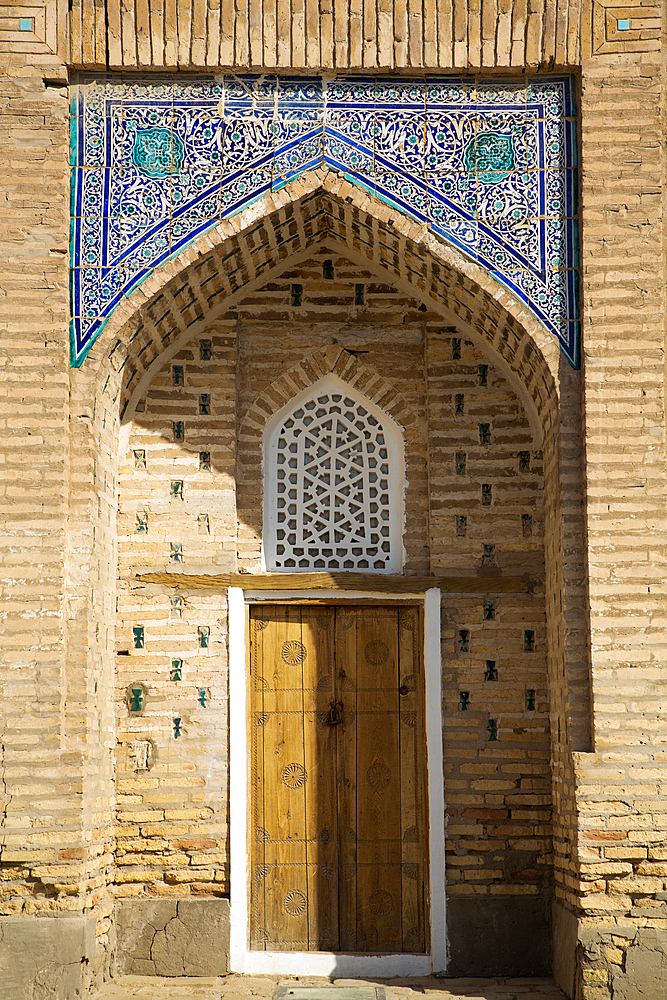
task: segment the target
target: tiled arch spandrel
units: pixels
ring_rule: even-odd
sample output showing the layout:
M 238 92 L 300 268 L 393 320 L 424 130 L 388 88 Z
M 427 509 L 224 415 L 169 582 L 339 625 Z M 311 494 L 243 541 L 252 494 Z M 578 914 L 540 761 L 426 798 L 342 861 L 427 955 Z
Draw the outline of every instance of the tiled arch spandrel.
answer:
M 390 206 L 395 220 L 403 216 L 477 264 L 498 284 L 513 294 L 557 341 L 571 365 L 578 365 L 576 119 L 570 77 L 523 77 L 503 80 L 438 76 L 428 78 L 227 76 L 194 80 L 165 76 L 147 82 L 85 75 L 75 88 L 73 123 L 71 361 L 77 367 L 124 298 L 149 278 L 155 268 L 187 249 L 193 241 L 309 172 L 329 173 Z M 313 218 L 304 235 L 309 239 L 324 221 Z M 246 239 L 262 243 L 262 226 Z M 361 244 L 359 234 L 351 231 L 345 241 Z

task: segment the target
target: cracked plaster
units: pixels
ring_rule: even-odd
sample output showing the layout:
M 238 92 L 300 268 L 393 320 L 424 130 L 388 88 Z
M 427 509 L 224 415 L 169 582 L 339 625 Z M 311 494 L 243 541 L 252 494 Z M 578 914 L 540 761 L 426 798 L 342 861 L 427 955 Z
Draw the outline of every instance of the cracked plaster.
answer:
M 218 976 L 226 974 L 228 965 L 229 931 L 229 903 L 226 899 L 170 900 L 128 899 L 116 903 L 117 951 L 118 973 L 165 976 Z

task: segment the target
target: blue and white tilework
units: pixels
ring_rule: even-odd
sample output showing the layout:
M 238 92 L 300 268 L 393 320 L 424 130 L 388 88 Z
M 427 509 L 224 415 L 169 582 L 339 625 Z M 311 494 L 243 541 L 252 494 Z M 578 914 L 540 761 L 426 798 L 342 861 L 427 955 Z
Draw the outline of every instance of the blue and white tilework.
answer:
M 422 223 L 473 259 L 517 295 L 558 339 L 571 365 L 578 365 L 576 174 L 576 126 L 572 79 L 568 77 L 529 77 L 512 81 L 457 78 L 296 78 L 230 75 L 213 79 L 156 78 L 140 82 L 108 76 L 82 76 L 73 90 L 71 132 L 72 154 L 72 365 L 79 365 L 121 298 L 148 276 L 157 265 L 175 255 L 200 234 L 308 170 L 325 165 Z

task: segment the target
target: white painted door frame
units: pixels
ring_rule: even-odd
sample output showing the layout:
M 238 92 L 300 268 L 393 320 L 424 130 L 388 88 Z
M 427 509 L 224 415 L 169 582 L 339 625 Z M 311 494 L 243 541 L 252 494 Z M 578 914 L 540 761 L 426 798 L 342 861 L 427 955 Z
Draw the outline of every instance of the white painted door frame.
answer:
M 342 976 L 415 976 L 447 970 L 445 879 L 445 811 L 443 779 L 440 616 L 441 592 L 435 587 L 422 594 L 399 595 L 348 591 L 296 591 L 256 592 L 232 586 L 228 591 L 229 642 L 230 794 L 230 971 L 251 974 Z M 249 950 L 248 891 L 250 880 L 250 862 L 247 831 L 248 813 L 247 651 L 246 604 L 311 598 L 356 601 L 372 599 L 380 603 L 402 598 L 423 601 L 424 615 L 424 652 L 429 820 L 429 872 L 431 951 L 428 955 L 402 954 L 367 955 L 326 952 L 274 952 Z

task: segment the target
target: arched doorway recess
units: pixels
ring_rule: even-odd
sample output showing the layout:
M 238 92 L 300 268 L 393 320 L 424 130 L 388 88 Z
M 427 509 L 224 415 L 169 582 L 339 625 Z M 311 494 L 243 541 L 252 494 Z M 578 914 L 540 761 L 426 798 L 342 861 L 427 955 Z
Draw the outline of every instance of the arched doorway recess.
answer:
M 388 281 L 441 320 L 441 336 L 478 345 L 505 378 L 523 404 L 532 431 L 534 447 L 544 447 L 545 507 L 545 541 L 550 710 L 552 722 L 563 720 L 563 730 L 554 749 L 554 786 L 556 811 L 567 806 L 558 799 L 565 772 L 566 719 L 574 727 L 567 703 L 586 689 L 579 663 L 570 679 L 566 674 L 567 638 L 565 624 L 568 601 L 562 533 L 561 439 L 563 435 L 563 415 L 559 410 L 559 393 L 563 384 L 571 394 L 573 375 L 561 366 L 556 344 L 500 286 L 419 227 L 339 179 L 320 186 L 317 178 L 309 178 L 313 189 L 303 194 L 303 182 L 267 199 L 228 224 L 224 234 L 216 231 L 178 260 L 167 265 L 129 298 L 91 352 L 85 368 L 73 375 L 76 406 L 95 398 L 93 417 L 97 435 L 84 442 L 98 457 L 96 475 L 109 478 L 109 497 L 115 494 L 117 439 L 156 374 L 215 319 L 287 270 L 293 272 L 324 250 L 332 257 L 337 254 L 379 279 Z M 101 587 L 112 593 L 115 587 L 115 536 L 112 521 L 114 509 L 110 498 L 107 529 L 95 538 Z M 280 406 L 280 391 L 266 394 L 266 418 Z

